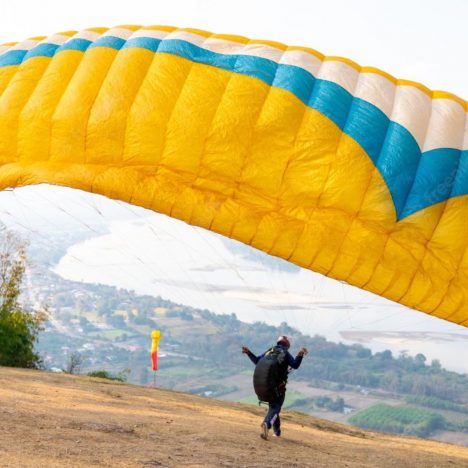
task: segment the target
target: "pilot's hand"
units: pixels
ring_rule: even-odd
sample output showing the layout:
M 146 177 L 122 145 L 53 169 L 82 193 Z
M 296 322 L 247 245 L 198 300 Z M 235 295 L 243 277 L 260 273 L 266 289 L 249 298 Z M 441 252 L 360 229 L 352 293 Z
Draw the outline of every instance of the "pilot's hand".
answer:
M 303 357 L 304 355 L 308 354 L 308 350 L 304 347 L 301 347 L 298 353 L 298 357 L 299 356 Z
M 249 348 L 248 348 L 244 346 L 241 348 L 242 352 L 242 353 L 247 354 L 250 352 Z

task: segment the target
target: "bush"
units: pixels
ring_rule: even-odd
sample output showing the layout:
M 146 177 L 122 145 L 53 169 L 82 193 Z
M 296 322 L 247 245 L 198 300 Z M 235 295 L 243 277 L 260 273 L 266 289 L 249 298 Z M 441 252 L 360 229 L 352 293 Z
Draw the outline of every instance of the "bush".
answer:
M 40 357 L 34 350 L 41 324 L 45 317 L 25 310 L 19 303 L 20 292 L 26 265 L 26 258 L 25 243 L 18 237 L 0 225 L 0 365 L 15 367 L 38 368 L 41 364 Z
M 0 365 L 13 367 L 36 368 L 40 367 L 41 363 L 40 357 L 33 349 L 37 339 L 37 335 L 40 330 L 40 322 L 32 315 L 21 310 L 7 311 L 0 309 Z
M 108 371 L 104 370 L 100 370 L 92 371 L 87 374 L 89 377 L 93 377 L 106 379 L 116 381 L 122 382 L 126 382 L 130 373 L 130 369 L 124 369 L 124 370 L 120 372 L 117 374 L 112 374 Z
M 325 409 L 334 412 L 343 412 L 345 404 L 344 399 L 338 396 L 335 400 L 327 396 L 319 396 L 311 399 L 315 407 Z

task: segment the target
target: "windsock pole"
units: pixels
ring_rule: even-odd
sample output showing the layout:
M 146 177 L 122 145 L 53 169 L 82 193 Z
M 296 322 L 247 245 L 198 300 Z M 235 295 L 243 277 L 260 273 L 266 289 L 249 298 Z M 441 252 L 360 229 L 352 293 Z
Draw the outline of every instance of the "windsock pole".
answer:
M 156 386 L 156 372 L 158 369 L 158 347 L 161 335 L 160 330 L 153 330 L 151 334 L 152 339 L 151 356 L 153 375 L 153 386 Z

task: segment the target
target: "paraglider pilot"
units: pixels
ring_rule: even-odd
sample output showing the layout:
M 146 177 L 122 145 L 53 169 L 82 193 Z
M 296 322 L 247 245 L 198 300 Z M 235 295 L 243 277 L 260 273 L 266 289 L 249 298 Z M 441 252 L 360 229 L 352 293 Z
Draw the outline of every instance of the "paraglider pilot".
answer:
M 304 355 L 308 352 L 306 348 L 301 347 L 295 359 L 289 352 L 290 344 L 287 336 L 282 335 L 278 337 L 276 346 L 272 347 L 264 353 L 258 356 L 252 353 L 249 348 L 242 346 L 242 353 L 247 354 L 251 361 L 256 365 L 253 378 L 254 388 L 260 402 L 268 402 L 269 408 L 262 424 L 262 438 L 268 439 L 269 430 L 273 427 L 273 432 L 278 438 L 281 434 L 280 412 L 285 399 L 287 378 L 290 369 L 299 369 Z

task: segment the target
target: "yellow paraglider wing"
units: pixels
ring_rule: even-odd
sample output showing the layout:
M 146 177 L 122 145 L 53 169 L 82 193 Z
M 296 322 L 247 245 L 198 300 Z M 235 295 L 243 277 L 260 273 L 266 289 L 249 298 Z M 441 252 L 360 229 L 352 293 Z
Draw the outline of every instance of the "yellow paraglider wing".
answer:
M 466 127 L 467 102 L 447 93 L 433 92 L 416 83 L 398 80 L 379 70 L 361 67 L 345 59 L 324 56 L 312 50 L 264 41 L 164 27 L 123 26 L 107 30 L 97 28 L 0 46 L 0 189 L 42 183 L 63 185 L 97 193 L 151 209 L 228 236 L 305 267 L 448 320 L 468 326 L 468 161 Z

